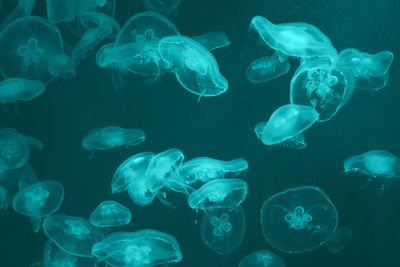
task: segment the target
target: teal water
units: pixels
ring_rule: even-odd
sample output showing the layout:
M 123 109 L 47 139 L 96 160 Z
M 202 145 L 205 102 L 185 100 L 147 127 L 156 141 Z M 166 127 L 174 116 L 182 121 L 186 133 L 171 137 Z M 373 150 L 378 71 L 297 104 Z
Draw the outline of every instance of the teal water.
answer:
M 55 179 L 65 186 L 65 199 L 59 212 L 70 215 L 87 217 L 101 201 L 111 199 L 121 202 L 132 211 L 132 221 L 137 229 L 150 228 L 169 233 L 176 237 L 181 247 L 183 260 L 175 266 L 236 266 L 242 257 L 257 250 L 266 249 L 278 254 L 289 266 L 361 266 L 365 267 L 400 266 L 400 230 L 398 224 L 400 217 L 400 181 L 396 181 L 383 194 L 379 192 L 380 184 L 372 182 L 366 189 L 361 189 L 367 178 L 359 176 L 343 174 L 343 161 L 348 156 L 374 149 L 386 150 L 400 156 L 398 113 L 400 115 L 400 66 L 397 59 L 400 43 L 399 30 L 400 2 L 393 0 L 327 0 L 323 1 L 275 0 L 207 0 L 203 1 L 183 0 L 177 12 L 169 17 L 183 34 L 191 36 L 217 30 L 226 32 L 232 42 L 231 46 L 214 51 L 221 72 L 229 82 L 229 90 L 220 96 L 202 99 L 197 104 L 197 97 L 184 90 L 173 75 L 162 77 L 155 85 L 145 86 L 141 77 L 130 77 L 117 93 L 106 69 L 97 68 L 93 53 L 77 67 L 77 77 L 70 80 L 55 79 L 46 89 L 45 93 L 32 101 L 20 103 L 18 115 L 11 109 L 7 112 L 0 111 L 0 126 L 16 128 L 21 133 L 39 138 L 45 144 L 42 152 L 33 152 L 30 161 L 40 179 Z M 299 21 L 313 24 L 329 36 L 337 51 L 351 46 L 370 53 L 387 50 L 395 53 L 388 86 L 376 93 L 356 93 L 345 107 L 330 121 L 314 125 L 306 134 L 308 147 L 303 150 L 268 148 L 257 139 L 253 131 L 254 125 L 267 119 L 272 112 L 289 101 L 289 85 L 296 66 L 288 74 L 265 84 L 252 84 L 245 79 L 245 71 L 250 62 L 270 51 L 256 42 L 256 38 L 247 29 L 254 15 L 261 15 L 276 23 Z M 170 197 L 178 208 L 171 210 L 156 201 L 148 207 L 139 207 L 133 204 L 126 193 L 111 195 L 110 183 L 113 173 L 121 162 L 133 154 L 145 151 L 161 152 L 169 148 L 180 148 L 188 159 L 203 156 L 226 160 L 243 157 L 249 162 L 247 179 L 249 194 L 243 205 L 247 224 L 243 242 L 237 251 L 230 255 L 220 256 L 211 251 L 202 241 L 198 221 L 202 218 L 187 206 L 186 198 L 179 195 Z M 273 249 L 264 239 L 260 225 L 260 210 L 263 202 L 273 195 L 289 188 L 304 185 L 313 185 L 323 189 L 335 205 L 339 215 L 339 224 L 349 226 L 353 231 L 353 239 L 340 254 L 330 254 L 322 247 L 312 252 L 299 254 L 285 254 Z M 0 267 L 26 266 L 41 259 L 45 236 L 42 231 L 34 235 L 29 219 L 16 213 L 11 208 L 0 212 Z M 110 125 L 143 129 L 147 136 L 146 142 L 137 146 L 96 153 L 89 161 L 89 153 L 81 147 L 81 140 L 91 129 Z M 140 1 L 121 0 L 117 5 L 116 18 L 122 25 L 131 15 L 145 10 Z M 38 1 L 32 14 L 45 16 L 44 1 Z

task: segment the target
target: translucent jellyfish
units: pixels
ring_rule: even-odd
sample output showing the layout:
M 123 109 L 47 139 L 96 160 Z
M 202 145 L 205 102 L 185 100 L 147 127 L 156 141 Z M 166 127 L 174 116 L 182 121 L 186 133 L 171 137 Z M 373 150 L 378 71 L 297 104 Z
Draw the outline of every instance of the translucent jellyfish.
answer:
M 20 190 L 25 187 L 36 182 L 38 182 L 38 179 L 36 174 L 28 162 L 23 167 L 15 169 L 7 170 L 2 171 L 4 172 L 0 172 L 0 185 L 1 185 L 8 191 L 12 190 L 13 189 L 18 185 L 18 189 Z
M 327 56 L 333 58 L 337 56 L 337 51 L 332 45 L 330 39 L 316 27 L 310 24 L 304 23 L 290 23 L 274 24 L 267 19 L 261 16 L 255 16 L 252 20 L 250 26 L 253 29 L 258 33 L 265 43 L 273 49 L 285 55 L 295 57 L 318 57 Z
M 93 226 L 85 219 L 78 217 L 69 216 L 61 214 L 54 214 L 43 220 L 43 228 L 45 235 L 61 249 L 65 252 L 72 255 L 82 257 L 91 257 L 92 246 L 103 239 L 103 231 Z
M 216 179 L 210 181 L 195 191 L 189 196 L 188 201 L 189 206 L 193 209 L 200 209 L 205 210 L 225 208 L 232 209 L 240 205 L 245 199 L 247 197 L 248 189 L 247 183 L 243 180 L 239 179 Z
M 326 121 L 332 118 L 350 99 L 354 90 L 354 76 L 348 69 L 338 68 L 327 58 L 318 58 L 320 59 L 306 61 L 302 63 L 293 76 L 290 85 L 290 101 L 292 104 L 307 105 L 314 107 L 320 115 L 319 121 Z
M 0 131 L 0 170 L 9 170 L 16 169 L 20 168 L 26 164 L 29 158 L 30 153 L 29 152 L 29 148 L 25 138 L 16 131 L 17 130 L 6 128 L 2 128 Z
M 83 13 L 80 17 L 79 16 L 80 22 L 86 29 L 91 29 L 99 27 L 110 27 L 113 31 L 110 35 L 115 36 L 120 30 L 120 26 L 118 22 L 114 19 L 106 14 L 98 12 L 90 11 Z
M 164 15 L 167 15 L 175 11 L 178 6 L 182 0 L 141 0 L 144 6 L 150 11 L 157 12 Z
M 374 150 L 358 155 L 351 156 L 345 159 L 344 164 L 344 170 L 346 173 L 351 172 L 357 173 L 364 174 L 368 176 L 370 180 L 374 178 L 400 178 L 400 159 L 396 156 L 389 152 L 380 150 Z M 382 190 L 384 190 L 385 184 L 382 184 Z
M 130 72 L 147 77 L 155 77 L 156 80 L 160 75 L 169 71 L 169 66 L 164 63 L 159 54 L 158 49 L 159 40 L 166 36 L 179 34 L 178 30 L 172 22 L 166 18 L 154 12 L 142 12 L 131 17 L 125 24 L 117 37 L 115 44 L 115 53 L 117 54 L 119 65 Z
M 132 156 L 124 161 L 117 169 L 114 174 L 111 183 L 112 193 L 119 193 L 127 190 L 130 184 L 136 183 L 139 180 L 143 179 L 148 166 L 151 160 L 155 154 L 152 152 L 143 152 Z
M 20 101 L 29 101 L 43 93 L 45 89 L 45 85 L 41 81 L 37 80 L 30 80 L 22 78 L 9 78 L 0 82 L 0 103 L 3 104 Z
M 244 209 L 240 206 L 238 206 L 233 209 L 214 209 L 209 211 L 204 214 L 200 224 L 200 231 L 203 242 L 215 252 L 220 255 L 227 255 L 236 251 L 241 244 L 244 235 L 246 223 Z
M 34 6 L 36 0 L 19 0 L 17 1 L 0 1 L 0 11 L 1 9 L 0 18 L 0 31 L 13 20 L 17 19 L 17 18 L 26 16 L 30 16 Z M 8 3 L 11 2 L 18 2 L 14 4 L 12 4 Z
M 386 86 L 388 82 L 389 76 L 389 69 L 392 63 L 394 56 L 392 52 L 388 51 L 382 51 L 375 54 L 369 54 L 358 50 L 353 48 L 349 48 L 340 52 L 336 63 L 338 67 L 351 71 L 355 77 L 355 87 L 359 89 L 370 90 L 379 90 Z
M 100 261 L 103 261 L 107 264 L 113 266 L 130 266 L 134 267 L 145 266 L 151 266 L 176 263 L 182 261 L 182 256 L 179 245 L 176 239 L 171 235 L 154 230 L 147 229 L 135 232 L 119 232 L 110 234 L 103 240 L 97 243 L 93 246 L 92 255 Z
M 48 18 L 52 23 L 69 22 L 73 21 L 77 17 L 81 15 L 88 10 L 97 6 L 102 7 L 107 1 L 91 0 L 47 0 L 47 14 Z
M 91 214 L 89 218 L 90 223 L 95 226 L 103 228 L 106 227 L 112 227 L 125 225 L 130 223 L 131 219 L 131 211 L 127 208 L 121 204 L 115 201 L 110 200 L 108 201 L 104 201 L 100 203 L 97 207 Z
M 83 58 L 89 53 L 102 41 L 109 36 L 112 32 L 112 28 L 108 26 L 101 26 L 103 27 L 98 27 L 87 30 L 84 34 L 81 39 L 76 45 L 73 49 L 72 54 L 72 59 L 75 61 L 79 61 L 79 59 Z
M 308 106 L 302 105 L 289 104 L 281 107 L 274 111 L 265 126 L 261 134 L 261 138 L 262 142 L 266 145 L 276 145 L 280 144 L 284 142 L 295 142 L 297 136 L 310 127 L 318 120 L 319 114 L 312 108 Z M 259 125 L 255 128 L 259 131 L 261 127 Z
M 333 254 L 336 254 L 343 250 L 347 244 L 351 241 L 352 237 L 352 229 L 346 226 L 338 226 L 336 230 L 327 241 L 326 240 L 325 246 L 328 251 Z
M 180 83 L 185 89 L 194 94 L 199 95 L 199 99 L 204 96 L 206 97 L 217 96 L 225 92 L 228 88 L 228 82 L 220 72 L 218 65 L 214 57 L 205 47 L 188 37 L 176 35 L 178 36 L 173 36 L 165 37 L 159 42 L 158 50 L 163 60 L 173 67 L 175 75 Z
M 244 257 L 242 259 L 239 263 L 238 267 L 285 267 L 286 265 L 285 263 L 280 257 L 273 253 L 269 251 L 265 250 L 260 250 L 255 252 L 251 253 Z
M 246 77 L 250 82 L 255 83 L 264 83 L 277 78 L 287 73 L 290 69 L 290 64 L 288 60 L 281 62 L 278 56 L 275 52 L 272 56 L 268 56 L 259 58 L 252 62 L 248 67 L 246 73 Z
M 52 58 L 49 63 L 48 68 L 50 73 L 56 77 L 64 79 L 68 79 L 72 78 L 76 76 L 75 67 L 76 69 L 76 64 L 72 59 L 72 58 L 65 54 L 59 54 Z
M 61 183 L 51 180 L 44 180 L 27 186 L 22 189 L 14 196 L 13 201 L 13 207 L 15 211 L 19 213 L 27 216 L 38 217 L 46 217 L 52 214 L 57 211 L 60 207 L 63 201 L 64 197 L 64 188 Z
M 115 45 L 115 43 L 110 43 L 103 46 L 97 51 L 96 56 L 96 63 L 99 67 L 106 68 L 118 68 L 119 66 L 117 54 L 116 54 L 114 49 Z
M 109 126 L 102 128 L 98 128 L 91 130 L 88 134 L 82 141 L 82 145 L 85 149 L 90 151 L 101 150 L 106 150 L 117 147 L 122 146 L 128 147 L 137 145 L 145 141 L 145 134 L 142 130 L 138 129 L 127 129 L 116 126 Z
M 43 263 L 44 267 L 89 267 L 91 266 L 96 267 L 97 265 L 94 259 L 90 258 L 86 258 L 74 256 L 69 254 L 65 252 L 61 249 L 55 244 L 49 240 L 44 245 L 43 259 Z
M 0 210 L 6 210 L 10 204 L 11 202 L 11 197 L 10 195 L 4 187 L 0 185 Z
M 3 51 L 0 55 L 0 72 L 4 78 L 23 78 L 31 80 L 40 80 L 46 85 L 55 77 L 49 72 L 48 67 L 50 60 L 55 56 L 64 52 L 63 47 L 62 37 L 60 32 L 57 28 L 42 17 L 26 16 L 13 21 L 0 33 L 0 51 Z
M 319 247 L 326 242 L 335 231 L 337 226 L 338 216 L 336 209 L 329 198 L 321 189 L 311 186 L 304 186 L 286 190 L 271 197 L 263 205 L 261 211 L 261 225 L 264 236 L 270 245 L 283 252 L 290 253 L 300 253 L 306 251 L 310 251 Z
M 209 32 L 201 35 L 195 36 L 192 37 L 193 40 L 199 43 L 203 46 L 209 51 L 211 51 L 215 49 L 221 48 L 229 46 L 231 42 L 226 34 L 226 33 L 220 31 L 216 31 L 214 32 Z

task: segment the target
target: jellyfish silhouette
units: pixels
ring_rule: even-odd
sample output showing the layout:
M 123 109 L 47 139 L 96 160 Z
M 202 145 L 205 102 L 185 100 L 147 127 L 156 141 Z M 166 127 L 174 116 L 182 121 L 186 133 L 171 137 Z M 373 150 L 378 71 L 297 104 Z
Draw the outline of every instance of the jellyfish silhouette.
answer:
M 242 259 L 239 263 L 238 267 L 285 267 L 286 265 L 285 263 L 280 257 L 273 253 L 269 251 L 265 250 L 261 250 L 249 254 L 242 258 Z
M 132 216 L 130 210 L 121 204 L 115 201 L 110 200 L 108 201 L 104 201 L 99 204 L 96 208 L 90 215 L 89 220 L 91 224 L 97 227 L 103 228 L 107 227 L 111 227 L 122 226 L 130 223 Z
M 286 60 L 282 62 L 279 59 L 278 55 L 275 52 L 272 56 L 268 56 L 259 58 L 252 62 L 248 67 L 246 71 L 246 77 L 250 82 L 255 83 L 264 83 L 277 78 L 287 73 L 290 69 L 290 63 Z

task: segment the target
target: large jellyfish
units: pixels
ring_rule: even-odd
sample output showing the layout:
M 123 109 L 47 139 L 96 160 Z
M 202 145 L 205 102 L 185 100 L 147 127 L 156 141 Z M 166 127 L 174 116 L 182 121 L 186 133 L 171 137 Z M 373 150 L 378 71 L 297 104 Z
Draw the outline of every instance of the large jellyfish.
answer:
M 239 179 L 216 179 L 210 181 L 191 194 L 188 199 L 188 203 L 191 208 L 194 209 L 208 210 L 218 208 L 225 208 L 232 209 L 240 205 L 245 199 L 247 197 L 248 189 L 247 183 L 243 180 Z
M 22 78 L 10 78 L 0 82 L 0 103 L 3 104 L 20 101 L 28 101 L 34 99 L 45 91 L 45 85 L 39 80 L 30 80 Z
M 270 251 L 264 250 L 260 250 L 249 254 L 242 258 L 242 259 L 239 263 L 238 267 L 285 267 L 286 265 L 284 261 L 278 256 Z
M 125 225 L 130 223 L 132 215 L 130 210 L 121 204 L 115 201 L 110 200 L 101 202 L 91 214 L 89 218 L 90 223 L 95 226 L 103 228 L 106 227 L 112 227 Z
M 261 211 L 261 225 L 263 234 L 270 245 L 283 252 L 290 253 L 299 253 L 316 249 L 326 242 L 335 231 L 337 227 L 338 215 L 335 207 L 329 198 L 321 189 L 311 186 L 304 186 L 289 189 L 270 197 L 263 205 Z
M 255 83 L 264 83 L 277 78 L 287 73 L 290 69 L 290 63 L 286 60 L 282 62 L 279 59 L 278 55 L 275 53 L 271 56 L 267 56 L 259 58 L 252 62 L 248 67 L 246 71 L 246 77 L 250 82 Z
M 132 267 L 161 265 L 166 264 L 173 264 L 182 261 L 182 256 L 179 245 L 176 239 L 171 235 L 154 230 L 147 229 L 135 232 L 119 232 L 110 234 L 103 240 L 93 245 L 92 255 L 100 261 L 102 261 L 112 266 L 132 266 Z
M 49 62 L 48 68 L 50 73 L 54 76 L 60 78 L 64 79 L 68 79 L 72 78 L 76 76 L 75 67 L 76 69 L 76 64 L 72 59 L 72 58 L 65 54 L 59 54 L 52 58 Z
M 43 222 L 43 229 L 46 236 L 60 248 L 65 252 L 72 255 L 82 257 L 91 257 L 92 248 L 95 243 L 101 241 L 103 238 L 103 231 L 93 226 L 85 219 L 79 217 L 69 216 L 61 214 L 53 214 L 45 219 Z
M 218 65 L 213 55 L 203 46 L 190 38 L 180 35 L 164 37 L 159 43 L 158 48 L 161 58 L 171 66 L 172 66 L 175 74 L 178 80 L 183 87 L 190 92 L 199 96 L 199 99 L 204 96 L 206 97 L 217 96 L 227 91 L 228 87 L 228 82 L 225 78 L 219 71 Z
M 330 39 L 316 27 L 310 24 L 297 22 L 295 23 L 290 23 L 274 24 L 267 19 L 261 16 L 256 16 L 251 20 L 250 28 L 254 29 L 258 33 L 265 43 L 273 49 L 285 55 L 295 57 L 316 57 L 327 56 L 333 58 L 337 56 L 337 51 L 332 45 Z
M 303 132 L 314 124 L 319 119 L 319 114 L 311 107 L 303 105 L 288 104 L 279 108 L 275 111 L 273 113 L 266 124 L 258 124 L 255 130 L 258 136 L 261 136 L 261 141 L 266 145 L 278 145 L 287 142 L 299 143 L 296 141 Z
M 352 231 L 350 227 L 344 226 L 338 226 L 336 230 L 326 242 L 325 247 L 330 253 L 335 254 L 336 254 L 343 250 L 347 244 L 351 241 L 352 237 Z
M 244 235 L 246 222 L 244 210 L 240 205 L 233 209 L 212 209 L 204 214 L 200 224 L 200 231 L 203 242 L 215 252 L 220 255 L 227 255 L 236 251 L 241 244 Z
M 192 37 L 193 40 L 199 43 L 209 51 L 211 51 L 215 49 L 221 48 L 229 46 L 231 42 L 225 32 L 217 31 L 213 31 L 215 32 L 208 32 L 204 34 L 195 36 Z
M 41 17 L 30 16 L 26 16 L 13 21 L 0 33 L 0 72 L 4 78 L 23 78 L 33 80 L 41 80 L 45 85 L 55 78 L 48 70 L 48 64 L 53 57 L 64 52 L 62 38 L 61 34 L 57 27 L 51 24 L 45 19 Z
M 157 12 L 164 15 L 169 15 L 169 14 L 174 12 L 181 2 L 183 0 L 141 0 L 144 6 L 149 10 L 155 12 Z
M 319 121 L 326 121 L 332 118 L 350 99 L 354 90 L 354 75 L 349 69 L 337 67 L 329 58 L 320 58 L 313 60 L 305 60 L 296 71 L 292 78 L 290 86 L 290 101 L 292 104 L 307 105 L 312 106 L 320 114 Z

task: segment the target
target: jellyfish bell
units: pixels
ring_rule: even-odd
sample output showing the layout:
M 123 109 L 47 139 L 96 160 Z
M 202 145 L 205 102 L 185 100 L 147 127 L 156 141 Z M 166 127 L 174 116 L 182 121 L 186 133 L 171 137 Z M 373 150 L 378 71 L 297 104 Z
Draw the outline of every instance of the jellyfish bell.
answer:
M 8 78 L 0 82 L 0 103 L 3 104 L 10 103 L 14 103 L 18 101 L 29 101 L 37 97 L 42 94 L 45 90 L 45 85 L 39 80 L 30 80 L 22 78 Z
M 10 170 L 17 169 L 22 167 L 26 164 L 28 160 L 30 155 L 28 143 L 27 143 L 25 138 L 21 135 L 14 129 L 6 128 L 2 128 L 0 131 L 0 170 Z
M 72 60 L 72 58 L 65 54 L 59 54 L 52 58 L 49 63 L 48 68 L 49 68 L 49 72 L 56 77 L 64 79 L 69 79 L 75 77 L 76 75 L 75 69 L 77 64 Z
M 100 228 L 121 226 L 129 224 L 131 220 L 132 215 L 130 210 L 121 204 L 115 201 L 110 200 L 101 202 L 91 214 L 89 218 L 90 223 L 95 226 Z
M 290 63 L 286 60 L 282 62 L 279 59 L 278 55 L 275 53 L 271 56 L 267 56 L 259 58 L 252 62 L 248 67 L 246 71 L 246 78 L 252 83 L 264 83 L 277 78 L 287 73 L 290 69 Z
M 199 43 L 209 51 L 212 51 L 219 48 L 223 48 L 228 46 L 232 43 L 231 42 L 225 32 L 217 31 L 213 31 L 215 32 L 208 32 L 200 35 L 194 36 L 191 38 L 195 41 Z
M 329 252 L 333 254 L 336 254 L 342 251 L 351 240 L 352 238 L 352 229 L 346 226 L 338 226 L 336 230 L 326 242 L 325 247 L 328 251 Z
M 84 13 L 79 17 L 81 23 L 86 29 L 90 29 L 100 27 L 110 27 L 112 30 L 111 36 L 115 36 L 119 33 L 120 29 L 120 26 L 116 20 L 106 14 L 99 12 L 92 11 L 88 11 Z
M 286 265 L 284 261 L 278 256 L 270 251 L 264 250 L 260 250 L 249 254 L 242 258 L 240 262 L 239 263 L 238 267 L 285 267 Z

